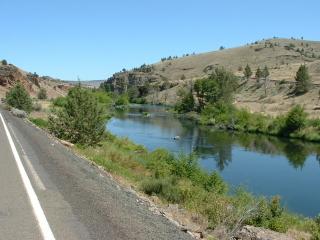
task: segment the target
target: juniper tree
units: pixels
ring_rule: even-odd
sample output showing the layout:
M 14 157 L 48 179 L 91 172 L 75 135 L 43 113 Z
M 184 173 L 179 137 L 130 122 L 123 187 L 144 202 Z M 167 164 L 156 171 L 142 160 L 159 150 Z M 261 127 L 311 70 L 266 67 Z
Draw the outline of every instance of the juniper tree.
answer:
M 32 100 L 29 94 L 22 84 L 21 83 L 17 83 L 13 88 L 12 87 L 8 93 L 7 91 L 6 98 L 6 102 L 11 106 L 18 109 L 23 110 L 29 113 L 32 109 Z
M 268 77 L 270 74 L 267 66 L 265 66 L 262 72 L 262 74 L 261 74 L 264 79 L 264 84 L 265 96 L 267 96 L 267 91 Z
M 262 72 L 262 76 L 263 78 L 267 78 L 270 74 L 267 66 L 265 66 Z
M 252 75 L 252 71 L 249 65 L 247 64 L 244 71 L 244 75 L 247 80 L 249 80 L 249 79 Z
M 107 116 L 104 109 L 99 103 L 97 99 L 90 90 L 82 88 L 80 85 L 70 90 L 66 98 L 66 103 L 61 108 L 56 110 L 53 114 L 49 116 L 49 130 L 57 137 L 71 142 L 86 145 L 95 145 L 101 140 L 104 134 Z
M 296 83 L 295 92 L 297 94 L 302 94 L 308 92 L 310 88 L 311 80 L 310 76 L 308 72 L 308 69 L 306 65 L 301 65 L 298 70 L 296 74 L 295 81 L 296 79 Z
M 262 76 L 262 72 L 259 66 L 256 71 L 255 76 L 257 80 L 258 84 L 259 83 Z

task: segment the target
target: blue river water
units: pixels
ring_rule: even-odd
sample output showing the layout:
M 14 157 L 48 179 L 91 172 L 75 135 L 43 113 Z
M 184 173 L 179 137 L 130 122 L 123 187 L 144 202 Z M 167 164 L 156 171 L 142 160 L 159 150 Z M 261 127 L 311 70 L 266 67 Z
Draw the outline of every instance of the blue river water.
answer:
M 150 106 L 131 106 L 128 112 L 113 118 L 107 123 L 107 129 L 114 134 L 123 137 L 127 137 L 136 143 L 143 145 L 149 150 L 154 150 L 158 148 L 164 148 L 174 153 L 188 153 L 195 152 L 199 158 L 199 164 L 207 171 L 219 171 L 223 178 L 233 187 L 243 186 L 249 191 L 256 195 L 272 196 L 279 195 L 285 207 L 291 211 L 307 216 L 313 217 L 320 213 L 320 144 L 307 143 L 297 140 L 282 139 L 268 136 L 220 131 L 214 130 L 213 128 L 200 126 L 189 120 L 182 120 L 176 118 L 166 111 L 164 107 Z M 174 140 L 174 136 L 179 136 L 180 140 Z M 150 116 L 146 117 L 145 112 L 149 112 Z

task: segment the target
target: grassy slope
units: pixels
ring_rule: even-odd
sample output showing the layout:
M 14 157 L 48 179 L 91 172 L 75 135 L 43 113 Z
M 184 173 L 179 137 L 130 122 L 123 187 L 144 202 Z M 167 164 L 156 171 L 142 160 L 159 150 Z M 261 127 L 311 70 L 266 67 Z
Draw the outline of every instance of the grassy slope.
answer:
M 138 77 L 143 76 L 152 76 L 156 80 L 151 84 L 163 83 L 165 78 L 170 82 L 179 84 L 178 86 L 147 96 L 148 101 L 155 103 L 174 104 L 177 100 L 177 92 L 179 88 L 189 86 L 191 81 L 205 76 L 210 73 L 209 67 L 222 66 L 233 72 L 239 76 L 243 76 L 242 71 L 238 71 L 240 66 L 244 68 L 248 63 L 251 67 L 253 72 L 259 67 L 268 66 L 270 73 L 270 79 L 275 80 L 270 83 L 268 87 L 268 96 L 264 98 L 264 89 L 254 86 L 255 80 L 253 79 L 241 87 L 236 97 L 236 106 L 248 108 L 251 112 L 264 112 L 271 115 L 277 115 L 278 113 L 285 112 L 292 106 L 297 103 L 303 104 L 308 112 L 312 115 L 319 116 L 320 112 L 317 108 L 319 103 L 320 77 L 320 41 L 308 41 L 285 39 L 271 39 L 245 46 L 189 56 L 153 64 L 154 68 L 151 73 L 131 72 L 119 73 L 125 75 L 131 73 Z M 296 97 L 290 95 L 294 81 L 295 74 L 300 65 L 305 63 L 308 66 L 312 77 L 312 81 L 316 84 L 309 93 L 302 96 Z M 285 46 L 289 46 L 291 44 L 295 44 L 294 50 L 287 50 Z M 302 55 L 295 50 L 303 48 L 306 54 Z M 286 80 L 286 84 L 279 85 L 281 80 Z M 271 47 L 269 43 L 278 46 Z M 185 80 L 180 79 L 184 74 Z M 311 57 L 313 53 L 316 57 Z M 266 41 L 268 46 L 265 48 Z

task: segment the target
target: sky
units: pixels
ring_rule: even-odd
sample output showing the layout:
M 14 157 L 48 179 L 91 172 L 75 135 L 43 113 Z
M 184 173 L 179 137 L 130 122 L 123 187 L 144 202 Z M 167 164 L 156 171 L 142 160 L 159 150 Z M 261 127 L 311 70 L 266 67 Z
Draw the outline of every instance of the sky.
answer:
M 129 69 L 139 66 L 145 63 L 149 64 L 157 62 L 163 57 L 195 52 L 199 53 L 217 50 L 220 46 L 233 47 L 239 46 L 265 38 L 280 37 L 293 37 L 314 40 L 320 40 L 320 18 L 319 14 L 320 0 L 270 0 L 266 1 L 252 0 L 160 0 L 156 1 L 148 0 L 92 0 L 88 1 L 76 0 L 0 0 L 0 59 L 5 59 L 10 62 L 25 70 L 66 80 L 74 80 L 78 77 L 82 80 L 98 80 L 105 79 L 124 68 Z

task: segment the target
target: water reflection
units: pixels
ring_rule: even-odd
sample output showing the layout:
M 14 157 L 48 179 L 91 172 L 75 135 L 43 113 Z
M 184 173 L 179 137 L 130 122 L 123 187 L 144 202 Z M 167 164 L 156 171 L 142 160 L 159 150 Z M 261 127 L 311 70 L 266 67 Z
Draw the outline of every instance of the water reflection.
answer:
M 270 136 L 221 131 L 217 131 L 210 127 L 201 127 L 189 120 L 180 120 L 174 117 L 163 108 L 151 106 L 132 107 L 129 112 L 112 119 L 107 126 L 110 131 L 117 135 L 127 137 L 137 143 L 145 146 L 150 150 L 164 148 L 176 153 L 196 153 L 199 157 L 199 162 L 206 171 L 219 170 L 226 181 L 233 185 L 246 185 L 249 190 L 255 193 L 269 196 L 280 194 L 284 202 L 291 210 L 310 216 L 314 216 L 320 212 L 320 192 L 317 187 L 320 182 L 320 144 L 310 143 L 292 139 L 283 139 Z M 174 141 L 173 136 L 180 136 L 180 141 Z M 145 112 L 151 113 L 149 117 Z
M 296 169 L 303 169 L 305 162 L 310 155 L 314 154 L 320 165 L 320 144 L 308 143 L 298 140 L 292 139 L 280 138 L 271 136 L 233 132 L 229 132 L 216 130 L 210 127 L 198 126 L 192 121 L 188 120 L 180 120 L 174 117 L 164 107 L 150 106 L 145 106 L 132 106 L 129 112 L 119 114 L 116 118 L 126 121 L 127 125 L 130 121 L 130 126 L 134 128 L 135 123 L 139 129 L 142 125 L 143 134 L 152 138 L 152 133 L 157 132 L 158 136 L 169 143 L 174 145 L 173 152 L 195 152 L 201 158 L 210 158 L 215 160 L 218 170 L 223 171 L 232 161 L 232 151 L 235 145 L 241 147 L 247 151 L 252 151 L 270 155 L 284 155 L 287 159 L 292 167 Z M 181 141 L 173 143 L 172 138 L 177 135 L 180 136 Z M 159 145 L 154 148 L 158 148 L 162 145 L 157 139 Z M 148 116 L 144 115 L 147 112 L 151 114 Z M 126 136 L 131 133 L 127 132 Z M 152 146 L 150 150 L 154 150 Z M 136 133 L 134 129 L 131 130 Z

